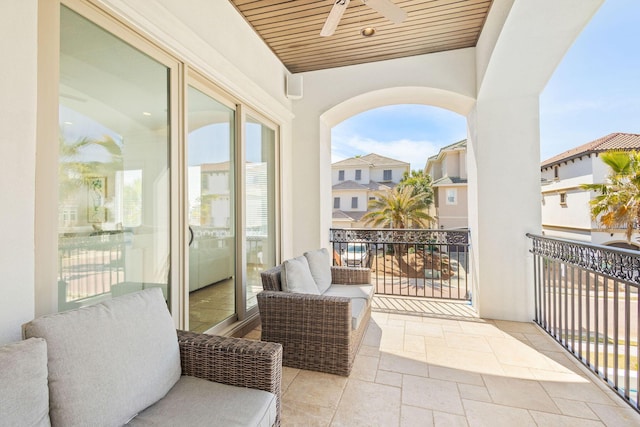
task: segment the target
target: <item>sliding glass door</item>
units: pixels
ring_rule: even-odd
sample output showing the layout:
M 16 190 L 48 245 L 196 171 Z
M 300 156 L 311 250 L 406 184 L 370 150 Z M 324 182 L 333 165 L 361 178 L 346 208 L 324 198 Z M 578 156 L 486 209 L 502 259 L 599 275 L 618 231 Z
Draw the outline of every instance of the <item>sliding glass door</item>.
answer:
M 38 296 L 43 314 L 93 304 L 113 297 L 153 287 L 162 289 L 177 327 L 199 332 L 211 331 L 233 333 L 257 315 L 256 294 L 262 290 L 260 272 L 277 264 L 278 239 L 277 214 L 278 126 L 219 87 L 178 58 L 140 36 L 91 2 L 66 0 L 60 8 L 59 98 L 59 135 L 55 141 L 55 122 L 51 116 L 51 155 L 42 157 L 54 188 L 57 173 L 58 198 L 41 202 L 59 212 L 43 221 L 42 247 L 53 248 L 56 238 L 58 251 L 51 248 L 41 283 L 52 283 Z
M 189 86 L 187 95 L 188 105 L 187 175 L 189 242 L 189 278 L 188 282 L 189 330 L 203 332 L 225 321 L 235 320 L 236 312 L 235 251 L 236 246 L 235 231 L 235 112 L 233 108 L 220 102 L 196 88 Z
M 169 68 L 68 8 L 61 6 L 60 26 L 59 140 L 58 179 L 58 254 L 57 307 L 60 311 L 93 303 L 116 296 L 150 287 L 160 287 L 168 298 L 170 254 L 169 175 Z
M 250 310 L 257 305 L 256 294 L 262 290 L 260 272 L 275 265 L 276 261 L 276 160 L 276 126 L 247 114 L 245 122 L 245 151 L 246 160 L 244 164 L 245 192 L 245 213 L 246 235 L 245 239 L 246 261 L 246 309 Z

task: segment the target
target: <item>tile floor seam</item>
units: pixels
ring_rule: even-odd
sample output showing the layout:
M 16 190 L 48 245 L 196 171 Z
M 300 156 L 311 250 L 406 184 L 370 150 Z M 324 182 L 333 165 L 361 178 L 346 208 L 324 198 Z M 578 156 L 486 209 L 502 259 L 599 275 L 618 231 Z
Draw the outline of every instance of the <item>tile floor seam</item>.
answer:
M 587 421 L 594 421 L 594 419 L 576 415 L 568 415 L 562 412 L 559 414 L 546 411 L 538 409 L 527 409 L 528 411 L 532 411 L 553 415 L 559 415 L 567 417 L 574 418 Z M 588 408 L 594 413 L 594 414 L 598 419 L 595 421 L 599 421 L 606 425 L 606 423 L 593 411 L 591 407 Z

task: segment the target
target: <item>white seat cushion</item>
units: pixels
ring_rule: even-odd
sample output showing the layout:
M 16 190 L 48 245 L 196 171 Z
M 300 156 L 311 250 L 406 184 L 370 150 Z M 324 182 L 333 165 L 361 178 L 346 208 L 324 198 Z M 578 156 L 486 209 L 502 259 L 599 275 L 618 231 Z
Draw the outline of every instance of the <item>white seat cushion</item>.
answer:
M 373 285 L 364 284 L 360 285 L 341 285 L 333 284 L 322 296 L 338 296 L 351 298 L 352 318 L 352 329 L 358 329 L 368 306 L 374 295 L 374 289 Z
M 142 412 L 127 425 L 134 426 L 155 426 L 162 427 L 187 426 L 191 427 L 208 426 L 218 426 L 233 427 L 248 426 L 271 427 L 275 422 L 277 412 L 276 399 L 275 395 L 266 391 L 227 385 L 187 376 L 182 376 L 170 392 L 162 399 Z
M 343 296 L 353 298 L 363 298 L 367 300 L 371 300 L 374 295 L 374 289 L 373 285 L 366 284 L 358 285 L 346 285 L 332 284 L 322 295 L 329 296 Z

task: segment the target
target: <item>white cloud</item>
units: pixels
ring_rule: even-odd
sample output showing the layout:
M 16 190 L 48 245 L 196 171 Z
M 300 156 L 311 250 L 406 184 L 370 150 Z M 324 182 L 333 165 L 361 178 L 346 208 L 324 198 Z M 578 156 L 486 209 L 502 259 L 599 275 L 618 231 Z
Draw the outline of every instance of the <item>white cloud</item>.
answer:
M 402 139 L 391 141 L 379 141 L 369 138 L 363 138 L 356 136 L 342 138 L 339 136 L 334 136 L 332 143 L 332 162 L 339 161 L 357 155 L 365 155 L 371 153 L 375 153 L 387 157 L 410 163 L 412 170 L 417 169 L 423 169 L 428 157 L 438 153 L 441 144 L 437 144 L 430 141 L 419 141 L 407 139 Z

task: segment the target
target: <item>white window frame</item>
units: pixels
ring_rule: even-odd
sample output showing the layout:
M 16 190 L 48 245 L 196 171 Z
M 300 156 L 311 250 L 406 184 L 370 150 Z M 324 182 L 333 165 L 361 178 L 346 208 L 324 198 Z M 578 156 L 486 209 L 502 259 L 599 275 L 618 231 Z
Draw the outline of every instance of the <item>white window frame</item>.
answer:
M 446 205 L 457 205 L 458 203 L 458 195 L 457 188 L 449 188 L 445 190 L 445 195 Z

